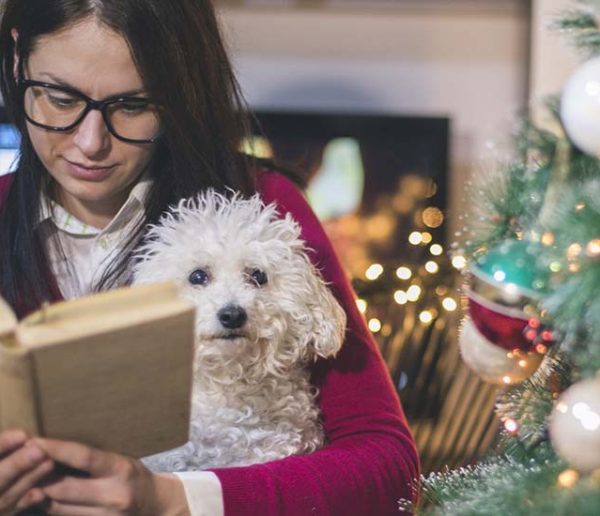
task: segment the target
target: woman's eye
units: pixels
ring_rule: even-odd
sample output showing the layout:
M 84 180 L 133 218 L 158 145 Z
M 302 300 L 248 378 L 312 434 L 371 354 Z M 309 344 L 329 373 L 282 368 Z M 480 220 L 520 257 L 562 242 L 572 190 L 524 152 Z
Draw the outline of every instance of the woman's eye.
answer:
M 206 285 L 209 280 L 209 276 L 207 272 L 202 269 L 196 269 L 189 275 L 188 280 L 192 285 Z
M 51 104 L 57 107 L 62 108 L 67 108 L 72 107 L 76 105 L 80 102 L 79 99 L 74 98 L 70 97 L 64 97 L 49 95 L 48 98 Z
M 263 286 L 268 283 L 268 279 L 266 273 L 258 269 L 253 269 L 255 270 L 250 271 L 249 276 L 250 280 L 257 286 Z
M 128 115 L 136 115 L 141 114 L 146 112 L 148 108 L 148 102 L 123 102 L 117 105 L 117 109 L 122 113 Z

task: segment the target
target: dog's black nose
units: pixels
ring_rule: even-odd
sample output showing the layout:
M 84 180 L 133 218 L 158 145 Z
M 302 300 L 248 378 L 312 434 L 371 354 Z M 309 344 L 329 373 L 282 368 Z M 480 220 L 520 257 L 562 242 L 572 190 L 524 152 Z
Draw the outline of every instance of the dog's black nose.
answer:
M 227 305 L 217 312 L 217 316 L 222 326 L 228 329 L 237 329 L 242 327 L 245 323 L 247 319 L 247 315 L 245 310 L 241 307 L 237 305 Z

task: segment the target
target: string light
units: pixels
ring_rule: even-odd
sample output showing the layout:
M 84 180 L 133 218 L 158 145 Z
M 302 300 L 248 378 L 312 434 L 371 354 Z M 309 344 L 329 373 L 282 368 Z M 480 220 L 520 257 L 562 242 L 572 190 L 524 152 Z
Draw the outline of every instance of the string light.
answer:
M 600 239 L 595 239 L 591 241 L 587 245 L 586 249 L 589 256 L 594 257 L 600 256 Z
M 562 268 L 560 262 L 554 262 L 550 264 L 550 270 L 553 272 L 560 272 Z
M 513 419 L 507 419 L 504 423 L 504 427 L 507 432 L 514 435 L 518 432 L 519 426 L 517 422 Z
M 367 301 L 363 299 L 358 299 L 356 300 L 356 304 L 357 306 L 359 311 L 364 314 L 367 311 L 368 305 Z
M 457 255 L 452 258 L 452 266 L 458 270 L 462 270 L 466 267 L 467 263 L 467 261 L 465 257 L 460 255 Z
M 408 238 L 410 244 L 415 245 L 420 245 L 423 241 L 423 237 L 421 233 L 416 231 L 410 234 Z
M 422 219 L 425 225 L 430 228 L 437 228 L 441 226 L 444 220 L 444 215 L 440 209 L 436 207 L 429 207 L 424 210 L 422 215 Z
M 397 304 L 402 305 L 406 304 L 408 301 L 408 297 L 406 292 L 402 290 L 397 290 L 394 294 L 394 299 Z
M 374 333 L 378 333 L 382 328 L 382 324 L 380 320 L 376 318 L 374 318 L 369 320 L 368 325 L 370 331 Z
M 445 310 L 449 312 L 452 312 L 456 310 L 458 306 L 456 301 L 452 298 L 448 297 L 442 301 L 442 305 Z
M 443 248 L 440 244 L 433 244 L 430 248 L 430 253 L 435 256 L 439 256 L 443 254 L 444 249 Z
M 443 285 L 440 285 L 436 287 L 435 292 L 439 297 L 444 296 L 448 293 L 448 289 L 447 287 Z
M 388 337 L 391 335 L 392 331 L 392 326 L 389 324 L 384 324 L 381 330 L 381 334 L 386 337 Z
M 439 270 L 439 265 L 434 261 L 428 261 L 425 265 L 425 269 L 428 273 L 433 274 L 437 273 Z
M 366 278 L 372 281 L 376 280 L 377 279 L 383 274 L 384 270 L 383 266 L 381 264 L 375 263 L 377 264 L 372 264 L 367 270 L 365 273 Z
M 421 240 L 423 244 L 428 244 L 432 242 L 433 238 L 433 236 L 428 232 L 424 232 L 422 233 L 421 234 Z
M 577 258 L 581 253 L 583 249 L 581 245 L 577 243 L 575 243 L 570 245 L 567 249 L 567 257 L 571 260 L 573 260 Z
M 422 292 L 422 289 L 417 285 L 411 285 L 407 291 L 407 297 L 409 301 L 413 302 L 417 301 L 420 297 Z
M 412 271 L 408 267 L 402 266 L 397 269 L 396 272 L 397 277 L 402 280 L 407 280 L 411 278 L 412 276 Z
M 558 482 L 559 486 L 565 488 L 569 488 L 573 486 L 579 479 L 579 474 L 576 470 L 572 469 L 568 469 L 559 474 L 558 478 Z
M 432 312 L 428 310 L 424 310 L 419 314 L 419 318 L 422 323 L 426 324 L 430 324 L 433 320 L 434 317 Z
M 542 235 L 541 240 L 542 244 L 549 246 L 553 245 L 555 241 L 555 239 L 554 235 L 550 232 L 547 232 Z
M 505 376 L 503 377 L 503 381 L 506 385 L 510 385 L 512 381 L 511 377 L 509 376 Z

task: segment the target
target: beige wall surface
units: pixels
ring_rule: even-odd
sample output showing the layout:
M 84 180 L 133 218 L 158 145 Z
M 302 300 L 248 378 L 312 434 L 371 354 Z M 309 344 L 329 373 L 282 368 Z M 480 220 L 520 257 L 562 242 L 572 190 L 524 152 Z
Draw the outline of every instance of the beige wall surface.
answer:
M 549 95 L 559 94 L 566 80 L 577 66 L 582 57 L 570 45 L 565 35 L 549 28 L 555 17 L 573 5 L 573 0 L 534 0 L 532 12 L 531 92 L 530 96 L 532 111 L 538 120 L 543 116 L 543 99 Z
M 529 50 L 529 23 L 526 2 L 504 0 L 494 3 L 458 2 L 458 7 L 450 8 L 451 2 L 428 0 L 428 2 L 407 2 L 405 6 L 392 9 L 318 9 L 222 7 L 219 13 L 244 93 L 251 106 L 256 108 L 390 113 L 404 115 L 448 116 L 452 119 L 450 206 L 454 213 L 460 213 L 463 184 L 468 175 L 475 172 L 474 163 L 484 156 L 486 143 L 506 132 L 515 115 L 526 106 Z M 451 218 L 451 229 L 456 228 L 456 218 Z

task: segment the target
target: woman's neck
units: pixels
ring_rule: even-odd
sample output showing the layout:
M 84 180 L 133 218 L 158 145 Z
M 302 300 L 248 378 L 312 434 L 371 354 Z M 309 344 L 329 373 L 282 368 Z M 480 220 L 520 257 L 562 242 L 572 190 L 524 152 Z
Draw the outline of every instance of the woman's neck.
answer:
M 125 203 L 129 195 L 131 188 L 112 198 L 99 201 L 93 201 L 83 200 L 54 189 L 51 194 L 51 198 L 65 209 L 69 213 L 85 224 L 100 229 L 105 228 L 113 219 Z

